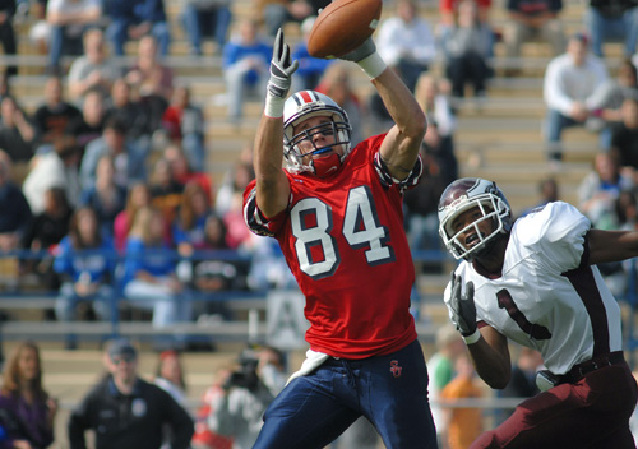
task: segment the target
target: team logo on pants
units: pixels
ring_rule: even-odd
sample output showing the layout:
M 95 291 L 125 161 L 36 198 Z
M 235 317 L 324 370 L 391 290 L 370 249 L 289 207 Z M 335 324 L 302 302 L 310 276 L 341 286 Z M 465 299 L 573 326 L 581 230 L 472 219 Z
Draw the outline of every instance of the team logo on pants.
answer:
M 390 372 L 392 372 L 393 376 L 393 377 L 397 378 L 401 376 L 402 371 L 402 367 L 398 365 L 398 361 L 396 360 L 392 360 L 394 361 L 390 361 Z

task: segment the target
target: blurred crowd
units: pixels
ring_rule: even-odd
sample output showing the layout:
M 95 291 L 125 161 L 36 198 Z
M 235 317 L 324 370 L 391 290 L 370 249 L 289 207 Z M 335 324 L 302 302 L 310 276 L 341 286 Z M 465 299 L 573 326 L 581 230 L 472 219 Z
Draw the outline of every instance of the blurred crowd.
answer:
M 108 320 L 121 311 L 111 309 L 113 296 L 125 297 L 132 308 L 159 328 L 213 316 L 223 319 L 232 316 L 222 301 L 184 301 L 230 291 L 295 286 L 275 241 L 248 232 L 241 211 L 243 189 L 253 177 L 251 142 L 247 142 L 221 180 L 212 176 L 216 143 L 209 136 L 210 123 L 205 102 L 188 76 L 178 77 L 172 57 L 180 34 L 184 35 L 190 65 L 219 58 L 225 93 L 210 102 L 226 111 L 214 117 L 232 128 L 248 122 L 247 101 L 262 101 L 269 72 L 273 38 L 281 25 L 299 29 L 292 57 L 300 62 L 292 89 L 312 89 L 329 95 L 347 112 L 356 145 L 368 131 L 382 133 L 391 120 L 379 97 L 362 88 L 349 63 L 311 58 L 306 45 L 317 13 L 331 2 L 324 0 L 251 0 L 251 17 L 236 17 L 231 0 L 4 0 L 0 2 L 0 41 L 5 55 L 18 55 L 19 46 L 30 45 L 47 59 L 43 95 L 33 106 L 13 93 L 21 68 L 18 59 L 9 60 L 0 79 L 0 282 L 5 290 L 19 290 L 27 278 L 47 291 L 60 292 L 55 306 L 43 318 Z M 412 90 L 428 118 L 428 128 L 422 146 L 423 176 L 419 185 L 404 195 L 405 225 L 413 251 L 440 250 L 437 209 L 440 194 L 462 171 L 454 147 L 459 115 L 470 103 L 479 114 L 490 102 L 490 81 L 496 76 L 514 78 L 524 76 L 524 43 L 546 41 L 552 57 L 544 70 L 543 90 L 546 115 L 540 128 L 549 166 L 557 173 L 539 181 L 538 202 L 516 212 L 519 217 L 561 197 L 560 170 L 566 166 L 563 130 L 579 126 L 596 135 L 598 150 L 590 172 L 580 183 L 577 206 L 599 229 L 632 229 L 638 227 L 638 82 L 636 48 L 638 36 L 638 0 L 584 1 L 582 22 L 573 24 L 563 19 L 566 1 L 554 0 L 391 0 L 374 38 L 380 54 Z M 207 447 L 247 447 L 263 408 L 285 383 L 282 356 L 271 349 L 245 356 L 208 391 L 195 417 L 195 441 Z M 41 402 L 37 412 L 42 421 L 31 447 L 45 447 L 53 441 L 46 426 L 57 407 L 41 387 L 38 347 L 26 344 L 6 362 L 6 369 L 15 371 L 13 382 L 5 375 L 3 392 L 14 392 L 20 376 L 34 376 L 28 396 Z M 478 395 L 467 362 L 454 353 L 443 365 L 440 399 Z M 232 425 L 212 412 L 243 408 L 245 442 L 229 440 L 222 430 Z M 600 267 L 618 296 L 624 293 L 627 267 L 619 263 Z M 260 373 L 259 392 L 228 394 L 235 381 L 246 382 L 244 370 Z M 179 404 L 184 401 L 184 381 L 158 372 L 158 380 Z M 464 447 L 464 430 L 461 425 L 451 438 L 441 436 L 441 447 Z M 173 371 L 179 371 L 179 352 L 162 354 L 160 367 L 172 362 Z M 158 346 L 188 349 L 188 341 L 175 335 Z M 604 52 L 606 42 L 620 42 L 622 57 L 610 57 Z M 461 410 L 444 418 L 450 429 L 467 418 Z M 116 375 L 116 363 L 106 363 L 105 382 Z M 66 348 L 77 348 L 77 336 L 67 336 Z M 495 8 L 503 8 L 502 20 L 493 20 Z M 19 369 L 23 357 L 36 367 Z M 134 363 L 138 358 L 134 348 L 126 350 Z M 105 358 L 123 356 L 121 348 Z M 446 393 L 442 387 L 458 376 Z M 76 415 L 74 425 L 88 425 Z M 430 21 L 434 9 L 439 19 Z

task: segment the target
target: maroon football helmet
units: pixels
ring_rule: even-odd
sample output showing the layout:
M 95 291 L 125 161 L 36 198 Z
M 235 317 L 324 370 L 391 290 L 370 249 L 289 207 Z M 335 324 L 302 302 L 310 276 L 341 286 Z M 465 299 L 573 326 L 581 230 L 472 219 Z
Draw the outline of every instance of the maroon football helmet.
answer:
M 481 251 L 499 234 L 509 232 L 513 224 L 513 220 L 509 204 L 503 193 L 494 182 L 478 178 L 462 178 L 451 183 L 441 195 L 438 214 L 439 218 L 439 233 L 445 245 L 451 254 L 457 259 L 468 259 Z M 453 223 L 460 214 L 472 208 L 479 208 L 482 216 L 458 232 L 454 233 Z M 479 239 L 478 243 L 468 248 L 459 239 L 460 235 L 466 232 L 473 227 Z M 483 235 L 479 230 L 477 224 L 485 220 L 492 220 L 494 224 L 493 231 L 488 235 Z

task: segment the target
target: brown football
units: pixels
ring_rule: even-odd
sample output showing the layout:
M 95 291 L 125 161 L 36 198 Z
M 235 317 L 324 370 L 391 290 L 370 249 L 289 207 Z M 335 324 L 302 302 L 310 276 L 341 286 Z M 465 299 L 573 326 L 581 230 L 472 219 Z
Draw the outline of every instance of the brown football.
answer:
M 335 0 L 324 9 L 323 9 L 315 21 L 309 37 L 308 50 L 311 56 L 322 58 L 336 58 L 344 55 L 361 45 L 376 30 L 382 10 L 382 0 Z

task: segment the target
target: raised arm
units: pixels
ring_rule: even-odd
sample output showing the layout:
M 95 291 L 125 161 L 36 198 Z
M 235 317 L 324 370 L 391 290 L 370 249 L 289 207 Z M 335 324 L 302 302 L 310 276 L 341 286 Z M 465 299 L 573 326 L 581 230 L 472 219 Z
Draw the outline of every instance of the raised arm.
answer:
M 340 58 L 346 60 L 356 62 L 369 77 L 382 99 L 395 124 L 388 133 L 380 149 L 380 153 L 390 172 L 396 179 L 403 180 L 409 175 L 416 161 L 426 129 L 426 122 L 425 115 L 413 95 L 394 71 L 386 66 L 384 62 L 377 52 L 373 41 L 370 37 L 362 46 Z
M 266 217 L 273 217 L 287 206 L 290 189 L 287 178 L 282 169 L 283 155 L 283 117 L 284 103 L 291 84 L 291 78 L 298 65 L 297 61 L 291 62 L 290 48 L 284 41 L 283 31 L 279 29 L 273 48 L 273 56 L 271 64 L 271 74 L 267 91 L 264 112 L 257 128 L 254 145 L 254 164 L 256 184 L 256 199 L 260 209 Z
M 588 234 L 588 240 L 590 252 L 590 263 L 594 264 L 607 262 L 624 260 L 638 256 L 638 231 L 613 231 L 591 230 Z

